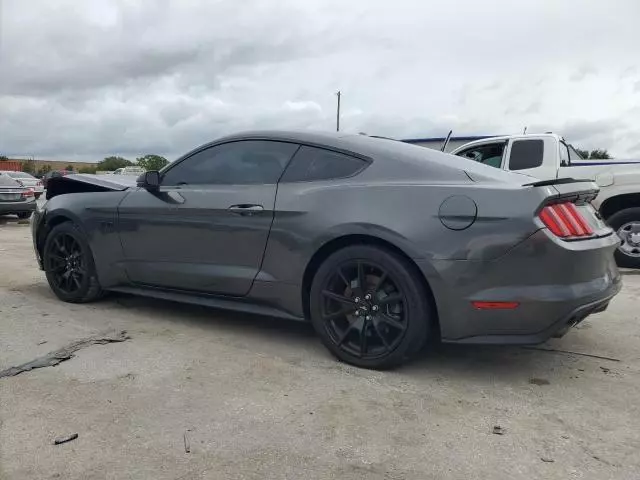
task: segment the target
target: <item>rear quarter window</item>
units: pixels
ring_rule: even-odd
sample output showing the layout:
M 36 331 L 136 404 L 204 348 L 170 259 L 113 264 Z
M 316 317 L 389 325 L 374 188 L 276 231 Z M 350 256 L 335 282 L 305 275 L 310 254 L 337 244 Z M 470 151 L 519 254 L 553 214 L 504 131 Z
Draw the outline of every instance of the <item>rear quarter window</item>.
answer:
M 513 142 L 511 149 L 509 164 L 509 170 L 519 170 L 535 168 L 541 166 L 543 162 L 544 148 L 544 141 L 540 139 L 533 139 L 529 140 L 517 140 Z
M 283 176 L 280 182 L 318 181 L 350 177 L 355 175 L 368 166 L 368 162 L 364 160 L 344 154 L 321 148 L 306 146 L 302 146 L 292 159 Z

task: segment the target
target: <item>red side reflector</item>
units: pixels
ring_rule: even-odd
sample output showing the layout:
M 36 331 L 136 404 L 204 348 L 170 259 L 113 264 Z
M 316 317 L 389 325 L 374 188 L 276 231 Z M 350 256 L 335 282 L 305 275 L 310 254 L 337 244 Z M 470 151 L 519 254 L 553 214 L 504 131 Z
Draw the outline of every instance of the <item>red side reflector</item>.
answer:
M 519 306 L 519 302 L 495 302 L 477 301 L 473 301 L 472 304 L 476 309 L 483 310 L 495 310 L 514 309 Z

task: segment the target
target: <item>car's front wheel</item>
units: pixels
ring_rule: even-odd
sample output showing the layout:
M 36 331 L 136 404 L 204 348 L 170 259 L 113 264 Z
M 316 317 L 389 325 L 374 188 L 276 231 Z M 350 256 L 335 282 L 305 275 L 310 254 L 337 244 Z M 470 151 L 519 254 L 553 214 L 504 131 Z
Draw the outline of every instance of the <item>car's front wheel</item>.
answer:
M 310 310 L 312 324 L 327 348 L 340 360 L 364 368 L 382 369 L 396 366 L 412 358 L 426 342 L 432 320 L 433 310 L 418 271 L 408 260 L 389 250 L 375 246 L 349 246 L 330 255 L 319 268 L 313 280 L 310 295 Z
M 102 290 L 98 281 L 92 253 L 84 233 L 75 225 L 69 222 L 65 222 L 55 226 L 47 236 L 43 251 L 43 264 L 47 280 L 52 290 L 58 298 L 66 302 L 75 303 L 83 303 L 95 300 L 102 296 Z

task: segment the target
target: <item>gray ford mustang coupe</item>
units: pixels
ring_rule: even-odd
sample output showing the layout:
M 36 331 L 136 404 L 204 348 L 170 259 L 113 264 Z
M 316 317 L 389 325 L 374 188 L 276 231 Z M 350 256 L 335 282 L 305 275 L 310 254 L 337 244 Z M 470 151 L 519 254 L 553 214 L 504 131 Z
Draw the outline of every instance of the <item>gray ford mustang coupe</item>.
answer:
M 604 310 L 622 285 L 612 256 L 620 241 L 589 204 L 598 193 L 595 183 L 570 179 L 539 182 L 525 175 L 503 172 L 470 160 L 397 141 L 361 135 L 297 132 L 253 132 L 226 137 L 199 147 L 165 167 L 161 172 L 149 171 L 136 180 L 110 176 L 76 175 L 49 179 L 46 203 L 33 215 L 32 226 L 36 255 L 53 292 L 63 301 L 80 303 L 96 300 L 108 290 L 287 318 L 310 321 L 327 348 L 339 359 L 361 367 L 387 368 L 411 358 L 432 338 L 461 343 L 535 344 L 562 334 L 589 315 Z

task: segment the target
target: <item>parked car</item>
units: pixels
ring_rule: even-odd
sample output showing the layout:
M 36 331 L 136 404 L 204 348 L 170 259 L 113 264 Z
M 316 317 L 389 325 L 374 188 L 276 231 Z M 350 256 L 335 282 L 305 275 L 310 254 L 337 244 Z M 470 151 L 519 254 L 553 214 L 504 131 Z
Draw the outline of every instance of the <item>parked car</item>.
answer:
M 54 170 L 47 172 L 42 179 L 43 185 L 45 189 L 48 188 L 48 181 L 52 178 L 65 176 L 70 174 L 74 172 L 72 172 L 65 170 Z
M 115 170 L 112 174 L 115 175 L 129 175 L 138 176 L 144 173 L 145 169 L 141 167 L 133 166 L 129 166 L 127 167 L 123 167 Z
M 561 136 L 554 134 L 527 134 L 488 138 L 468 143 L 453 150 L 452 154 L 472 159 L 490 166 L 525 174 L 543 180 L 553 180 L 565 177 L 594 180 L 599 185 L 600 191 L 593 204 L 608 224 L 615 230 L 622 241 L 615 255 L 618 265 L 623 267 L 640 268 L 640 160 L 585 160 Z
M 595 183 L 561 180 L 538 182 L 527 176 L 500 171 L 467 159 L 387 139 L 356 135 L 283 132 L 259 132 L 229 136 L 197 148 L 158 172 L 149 170 L 142 177 L 73 175 L 50 179 L 46 204 L 33 216 L 32 227 L 36 256 L 55 295 L 64 302 L 91 302 L 109 290 L 309 321 L 327 347 L 339 359 L 361 367 L 386 368 L 409 360 L 434 336 L 446 342 L 532 344 L 560 335 L 589 315 L 604 310 L 622 285 L 613 257 L 620 240 L 598 217 L 590 202 L 599 193 Z
M 15 214 L 21 219 L 29 218 L 36 207 L 36 203 L 33 189 L 25 187 L 9 176 L 5 175 L 0 175 L 0 215 Z
M 34 193 L 36 199 L 38 199 L 44 191 L 43 182 L 32 175 L 26 172 L 8 171 L 0 171 L 0 175 L 5 175 L 10 177 L 17 181 L 20 184 L 26 187 L 33 189 Z

